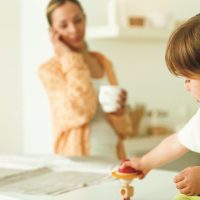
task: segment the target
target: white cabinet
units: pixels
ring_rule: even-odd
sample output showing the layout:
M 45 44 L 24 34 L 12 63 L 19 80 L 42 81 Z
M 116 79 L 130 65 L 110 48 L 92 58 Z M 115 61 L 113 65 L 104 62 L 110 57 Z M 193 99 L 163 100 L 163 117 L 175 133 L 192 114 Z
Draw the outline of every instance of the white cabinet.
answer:
M 108 0 L 103 4 L 102 2 L 98 9 L 102 9 L 102 6 L 104 6 L 104 10 L 102 11 L 103 13 L 101 14 L 104 22 L 99 24 L 91 23 L 89 24 L 86 35 L 88 39 L 92 39 L 123 38 L 127 38 L 131 37 L 136 38 L 157 39 L 162 40 L 162 39 L 166 40 L 168 37 L 171 31 L 169 28 L 155 27 L 157 28 L 146 25 L 140 26 L 130 26 L 128 23 L 129 19 L 127 7 L 128 7 L 127 0 Z M 91 4 L 90 3 L 90 9 L 87 9 L 86 10 L 87 15 L 89 16 L 88 19 L 89 21 L 94 20 L 95 17 L 99 22 L 99 16 L 96 15 L 95 10 L 99 10 L 96 8 L 91 8 Z M 87 0 L 85 0 L 85 4 L 87 8 L 89 5 Z M 95 6 L 95 2 L 93 6 L 94 7 Z
M 88 31 L 87 36 L 88 39 L 106 39 L 111 38 L 130 38 L 130 37 L 134 38 L 147 39 L 151 39 L 166 40 L 168 37 L 171 31 L 169 30 L 157 28 L 152 28 L 144 27 L 146 28 L 136 27 L 130 27 L 112 26 L 100 26 L 96 27 L 89 27 L 87 31 Z

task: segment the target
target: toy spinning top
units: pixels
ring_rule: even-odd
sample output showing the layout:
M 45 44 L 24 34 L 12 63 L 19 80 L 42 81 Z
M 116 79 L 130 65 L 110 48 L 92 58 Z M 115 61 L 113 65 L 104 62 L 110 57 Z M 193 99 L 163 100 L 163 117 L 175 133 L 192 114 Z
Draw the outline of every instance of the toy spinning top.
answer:
M 130 200 L 131 198 L 134 194 L 134 187 L 130 185 L 133 180 L 133 179 L 138 178 L 142 171 L 134 169 L 135 168 L 128 167 L 126 167 L 122 169 L 119 168 L 118 171 L 113 171 L 112 174 L 113 177 L 120 180 L 122 182 L 122 186 L 120 190 L 120 193 L 123 199 L 124 200 Z M 125 161 L 129 161 L 128 160 L 124 160 L 122 163 Z

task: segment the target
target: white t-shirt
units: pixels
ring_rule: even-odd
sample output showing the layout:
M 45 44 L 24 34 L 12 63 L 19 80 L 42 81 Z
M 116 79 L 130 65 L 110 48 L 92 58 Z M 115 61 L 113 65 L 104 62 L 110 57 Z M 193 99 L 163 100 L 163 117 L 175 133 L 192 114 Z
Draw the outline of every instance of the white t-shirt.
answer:
M 200 108 L 199 108 L 195 115 L 191 118 L 187 124 L 178 132 L 178 137 L 180 141 L 184 146 L 192 151 L 200 153 Z

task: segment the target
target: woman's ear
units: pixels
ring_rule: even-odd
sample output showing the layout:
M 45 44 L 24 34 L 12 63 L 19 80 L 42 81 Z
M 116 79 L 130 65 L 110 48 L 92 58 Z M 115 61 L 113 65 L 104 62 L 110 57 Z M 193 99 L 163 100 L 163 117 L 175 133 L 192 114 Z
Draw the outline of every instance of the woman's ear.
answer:
M 53 28 L 50 26 L 48 29 L 49 33 L 52 32 Z
M 51 25 L 48 29 L 49 33 L 55 33 L 58 32 L 54 29 L 56 28 L 53 28 Z

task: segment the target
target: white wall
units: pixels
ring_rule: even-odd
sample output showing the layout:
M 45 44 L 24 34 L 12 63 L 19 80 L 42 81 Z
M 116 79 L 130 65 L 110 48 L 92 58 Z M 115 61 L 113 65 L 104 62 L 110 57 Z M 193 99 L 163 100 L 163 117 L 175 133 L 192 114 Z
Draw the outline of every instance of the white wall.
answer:
M 125 39 L 121 40 L 110 40 L 88 41 L 91 49 L 102 51 L 113 61 L 116 71 L 120 81 L 121 85 L 125 87 L 129 93 L 129 101 L 131 105 L 134 102 L 144 102 L 150 108 L 157 107 L 167 109 L 172 114 L 174 119 L 177 119 L 178 115 L 176 110 L 180 110 L 183 108 L 189 109 L 188 116 L 192 114 L 197 106 L 193 101 L 190 96 L 183 91 L 182 81 L 170 75 L 165 66 L 164 59 L 164 54 L 166 41 L 139 40 L 133 39 Z M 23 28 L 23 85 L 24 115 L 25 153 L 46 153 L 51 152 L 52 137 L 49 107 L 47 96 L 37 76 L 37 67 L 43 62 L 52 54 L 51 47 L 48 41 L 48 34 L 45 16 L 45 8 L 48 1 L 44 0 L 37 1 L 33 0 L 22 0 L 23 4 L 22 24 Z M 185 18 L 185 16 L 189 17 L 196 13 L 200 5 L 199 1 L 193 1 L 193 5 L 189 0 L 179 1 L 179 5 L 171 0 L 165 8 L 171 9 L 172 5 L 178 9 L 177 15 L 177 19 Z M 98 12 L 97 19 L 95 9 L 89 7 L 94 5 L 88 0 L 83 0 L 84 6 L 93 11 L 93 21 L 89 24 L 94 24 L 94 18 L 99 22 L 105 21 L 106 12 L 102 13 L 102 21 L 99 16 L 102 12 Z M 146 1 L 141 4 L 145 5 Z M 180 5 L 182 10 L 179 11 Z M 182 8 L 187 8 L 184 11 Z
M 97 49 L 100 51 L 105 53 L 112 60 L 121 85 L 126 88 L 129 93 L 129 102 L 131 106 L 135 103 L 144 103 L 148 109 L 163 109 L 168 110 L 171 118 L 171 122 L 178 122 L 178 118 L 183 114 L 184 109 L 188 118 L 193 114 L 197 107 L 197 103 L 193 100 L 189 94 L 185 92 L 183 85 L 183 80 L 179 78 L 172 76 L 169 72 L 165 64 L 164 57 L 165 46 L 165 42 L 160 41 L 138 40 L 120 39 L 122 40 L 112 40 L 90 41 L 90 45 L 91 49 Z
M 22 39 L 23 37 L 22 46 L 22 50 L 23 80 L 23 97 L 24 103 L 23 107 L 24 111 L 24 118 L 23 125 L 25 137 L 24 138 L 25 143 L 24 148 L 24 152 L 29 153 L 47 153 L 51 152 L 52 145 L 51 142 L 52 135 L 51 128 L 51 121 L 49 109 L 49 103 L 45 92 L 38 78 L 37 73 L 38 68 L 40 64 L 41 64 L 51 56 L 52 52 L 48 37 L 48 28 L 46 23 L 45 12 L 45 8 L 48 0 L 39 1 L 31 0 L 22 0 Z
M 20 60 L 20 0 L 0 0 L 0 22 L 1 26 L 0 31 L 0 71 L 1 69 L 0 78 L 0 89 L 1 93 L 0 102 L 0 154 L 5 153 L 18 153 L 22 151 L 22 142 L 23 138 L 22 131 L 22 102 L 21 77 L 22 70 Z
M 191 98 L 189 94 L 184 91 L 183 84 L 183 80 L 172 76 L 167 69 L 164 58 L 167 39 L 157 40 L 152 40 L 147 38 L 147 39 L 130 38 L 124 39 L 113 39 L 89 40 L 89 46 L 93 49 L 98 50 L 105 53 L 113 62 L 115 69 L 120 80 L 121 85 L 127 89 L 129 93 L 129 100 L 130 104 L 134 104 L 134 102 L 143 103 L 150 109 L 159 108 L 168 110 L 171 119 L 171 123 L 179 123 L 179 118 L 189 118 L 196 110 L 198 106 L 196 102 Z M 126 11 L 127 16 L 145 16 L 147 17 L 154 14 L 170 16 L 170 21 L 169 28 L 174 27 L 175 22 L 179 22 L 199 13 L 200 1 L 181 0 L 175 1 L 171 0 L 167 1 L 163 1 L 153 0 L 149 1 L 125 0 L 127 1 L 117 0 L 124 3 L 123 11 Z M 88 24 L 94 24 L 94 20 L 96 15 L 94 11 L 94 5 L 88 4 L 88 0 L 83 0 L 86 10 L 88 10 Z M 103 10 L 99 5 L 99 9 L 104 17 L 108 16 L 107 9 Z M 98 16 L 97 24 L 102 25 L 102 21 L 100 21 Z M 103 2 L 105 7 L 107 5 Z M 180 5 L 182 6 L 180 10 Z

